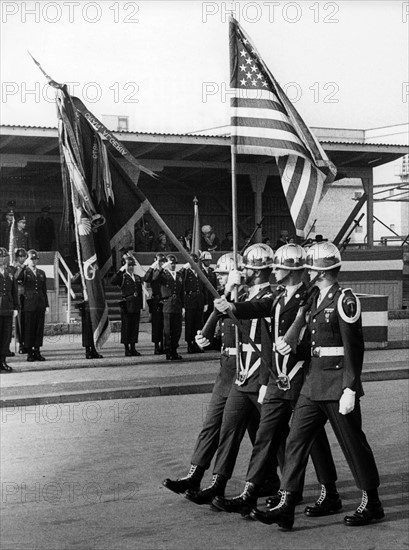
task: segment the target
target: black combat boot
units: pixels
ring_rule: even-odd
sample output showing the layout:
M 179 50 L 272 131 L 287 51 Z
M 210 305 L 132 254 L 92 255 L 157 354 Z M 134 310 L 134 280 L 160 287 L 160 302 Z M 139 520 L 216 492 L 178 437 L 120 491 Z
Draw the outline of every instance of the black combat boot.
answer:
M 27 361 L 29 362 L 33 362 L 37 361 L 35 354 L 35 352 L 33 348 L 27 348 Z
M 124 344 L 125 352 L 125 356 L 132 356 L 132 355 L 129 344 Z
M 224 496 L 224 492 L 228 481 L 226 477 L 220 474 L 214 474 L 210 485 L 204 489 L 197 492 L 192 491 L 188 490 L 185 494 L 185 497 L 189 500 L 195 503 L 200 505 L 205 504 L 211 504 L 213 500 L 216 496 Z
M 266 499 L 266 505 L 268 508 L 272 508 L 276 507 L 279 503 L 281 499 L 282 492 L 283 491 L 279 490 L 276 495 L 271 496 Z M 298 504 L 303 501 L 303 497 L 302 493 L 296 492 L 292 492 L 294 499 L 295 504 Z
M 280 502 L 277 506 L 265 512 L 261 511 L 256 508 L 251 511 L 250 516 L 253 519 L 269 525 L 275 523 L 277 523 L 282 529 L 291 530 L 294 522 L 295 508 L 296 503 L 294 494 L 288 491 L 282 491 Z
M 258 486 L 250 482 L 246 482 L 243 492 L 239 495 L 230 499 L 227 499 L 221 496 L 217 496 L 213 499 L 212 504 L 215 507 L 220 510 L 231 513 L 239 513 L 243 515 L 249 515 L 252 509 L 256 507 L 258 494 Z
M 131 357 L 132 356 L 139 356 L 141 355 L 139 351 L 137 351 L 135 347 L 135 343 L 134 343 L 130 344 Z
M 174 480 L 167 478 L 163 480 L 162 485 L 168 489 L 178 494 L 186 492 L 187 490 L 196 491 L 200 491 L 200 483 L 205 471 L 203 467 L 196 465 L 192 464 L 188 473 L 185 477 Z
M 42 356 L 40 352 L 40 348 L 36 347 L 38 348 L 34 348 L 34 355 L 36 360 L 39 361 L 45 361 L 46 359 Z
M 164 353 L 163 347 L 162 343 L 155 343 L 154 354 L 156 355 L 160 355 Z
M 323 516 L 330 515 L 339 511 L 342 509 L 342 502 L 338 492 L 336 488 L 335 483 L 327 484 L 321 486 L 321 493 L 315 504 L 312 506 L 307 506 L 304 511 L 305 514 L 310 517 L 319 517 Z
M 372 490 L 363 490 L 361 503 L 352 516 L 345 516 L 344 523 L 348 526 L 357 526 L 366 525 L 374 521 L 377 521 L 383 519 L 385 514 L 380 500 L 378 495 L 377 488 Z
M 0 356 L 0 371 L 3 372 L 12 372 L 12 368 L 6 363 L 6 359 L 5 356 Z
M 264 481 L 263 485 L 259 489 L 258 493 L 258 497 L 264 497 L 277 495 L 280 487 L 280 479 L 277 474 L 275 474 Z

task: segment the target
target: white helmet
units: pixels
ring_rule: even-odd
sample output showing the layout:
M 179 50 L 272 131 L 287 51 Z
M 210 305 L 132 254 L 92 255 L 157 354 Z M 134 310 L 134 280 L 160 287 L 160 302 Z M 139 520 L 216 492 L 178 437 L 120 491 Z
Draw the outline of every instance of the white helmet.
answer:
M 300 246 L 294 243 L 290 243 L 280 247 L 275 253 L 274 258 L 274 268 L 279 268 L 293 271 L 294 270 L 299 270 L 304 269 L 305 265 L 305 253 L 304 249 Z
M 219 273 L 227 273 L 234 269 L 234 253 L 230 252 L 223 255 L 218 259 L 214 272 Z M 240 269 L 242 265 L 242 256 L 238 254 L 237 257 L 237 268 Z
M 308 269 L 320 271 L 327 271 L 342 265 L 341 256 L 337 247 L 332 242 L 319 242 L 310 247 L 308 250 L 306 258 L 306 268 Z
M 273 265 L 274 257 L 274 253 L 272 249 L 267 245 L 263 243 L 256 243 L 247 248 L 244 253 L 243 260 L 243 266 L 247 268 L 254 269 L 260 269 L 271 268 Z
M 201 260 L 212 260 L 212 256 L 210 252 L 206 251 L 202 251 L 204 252 L 201 252 L 200 257 Z

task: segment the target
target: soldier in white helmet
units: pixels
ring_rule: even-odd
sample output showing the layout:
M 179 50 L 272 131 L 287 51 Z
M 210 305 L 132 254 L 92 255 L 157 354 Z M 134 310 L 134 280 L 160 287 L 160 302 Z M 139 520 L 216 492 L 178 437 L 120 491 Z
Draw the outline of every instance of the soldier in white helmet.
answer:
M 328 420 L 342 449 L 357 485 L 362 491 L 362 501 L 355 513 L 344 517 L 344 523 L 349 526 L 361 526 L 384 518 L 384 511 L 378 495 L 379 475 L 372 451 L 363 432 L 359 398 L 364 394 L 360 377 L 363 363 L 364 343 L 362 334 L 361 311 L 359 300 L 350 289 L 341 289 L 337 279 L 342 262 L 339 250 L 332 242 L 319 242 L 309 248 L 306 259 L 306 265 L 311 279 L 318 277 L 315 282 L 320 292 L 306 316 L 310 345 L 311 359 L 295 410 L 286 446 L 285 462 L 281 485 L 282 497 L 278 505 L 265 513 L 256 509 L 251 512 L 252 518 L 268 524 L 276 523 L 284 529 L 292 529 L 297 494 L 301 488 L 310 450 L 316 436 Z
M 205 472 L 209 467 L 218 447 L 220 430 L 225 406 L 236 372 L 236 357 L 228 354 L 224 350 L 233 348 L 235 344 L 235 325 L 228 316 L 222 318 L 215 312 L 209 322 L 208 334 L 204 335 L 200 330 L 196 337 L 196 343 L 203 348 L 209 348 L 216 325 L 219 321 L 223 349 L 220 359 L 220 369 L 214 384 L 211 397 L 203 427 L 197 439 L 194 451 L 191 458 L 191 464 L 188 474 L 181 478 L 174 480 L 168 478 L 163 481 L 163 486 L 176 493 L 184 493 L 188 490 L 196 491 L 200 490 L 200 482 Z M 219 291 L 225 294 L 229 299 L 230 289 L 226 286 L 228 275 L 234 266 L 233 255 L 229 253 L 220 257 L 215 268 L 219 285 Z M 257 426 L 257 422 L 250 422 L 247 427 L 250 437 L 254 443 Z
M 274 256 L 274 269 L 276 281 L 279 285 L 275 294 L 254 302 L 231 304 L 237 318 L 272 318 L 273 348 L 263 349 L 263 354 L 272 364 L 267 386 L 263 387 L 264 396 L 262 401 L 260 423 L 246 476 L 246 483 L 242 494 L 230 499 L 216 497 L 212 504 L 218 508 L 228 512 L 248 514 L 256 505 L 260 490 L 265 480 L 270 463 L 274 460 L 289 431 L 289 422 L 303 382 L 306 353 L 306 346 L 302 339 L 297 347 L 288 354 L 283 354 L 288 347 L 283 338 L 294 321 L 306 289 L 302 279 L 304 274 L 305 256 L 303 248 L 295 244 L 287 244 L 278 249 Z M 325 430 L 321 430 L 311 453 L 319 481 L 334 498 L 321 503 L 317 515 L 327 515 L 339 509 L 342 505 L 335 487 L 336 471 Z M 267 505 L 276 505 L 280 499 L 275 496 L 267 501 Z M 221 299 L 216 306 L 223 310 L 225 305 Z M 302 487 L 297 499 L 302 501 Z
M 197 504 L 210 504 L 216 496 L 223 496 L 227 482 L 231 478 L 239 450 L 249 418 L 257 418 L 257 424 L 260 417 L 260 389 L 267 384 L 271 356 L 267 356 L 267 361 L 262 361 L 249 342 L 250 337 L 259 350 L 271 348 L 270 326 L 267 319 L 247 319 L 240 321 L 241 333 L 241 342 L 239 348 L 239 368 L 225 405 L 219 444 L 213 470 L 213 477 L 211 485 L 198 492 L 187 491 L 186 498 Z M 246 302 L 251 303 L 272 296 L 269 280 L 273 264 L 273 250 L 265 244 L 254 244 L 245 251 L 243 259 L 243 270 L 245 282 L 248 286 L 248 296 Z M 268 487 L 260 488 L 260 493 L 273 494 L 278 490 L 279 481 L 276 469 L 276 463 L 272 462 L 269 466 Z M 233 341 L 222 351 L 236 360 L 237 349 Z M 223 298 L 224 304 L 228 302 Z

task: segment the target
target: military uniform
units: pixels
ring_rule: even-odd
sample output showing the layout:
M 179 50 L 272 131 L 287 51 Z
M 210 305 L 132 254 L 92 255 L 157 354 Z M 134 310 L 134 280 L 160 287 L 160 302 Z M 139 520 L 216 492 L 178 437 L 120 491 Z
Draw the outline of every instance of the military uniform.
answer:
M 125 345 L 132 345 L 132 350 L 138 341 L 140 318 L 140 312 L 143 306 L 142 290 L 142 280 L 138 275 L 129 273 L 125 271 L 120 271 L 111 279 L 111 284 L 121 287 L 122 296 L 121 317 L 121 342 Z M 135 356 L 135 353 L 130 354 Z
M 183 282 L 183 303 L 185 310 L 185 340 L 188 345 L 188 351 L 193 352 L 197 351 L 195 341 L 195 337 L 198 331 L 203 327 L 204 321 L 203 319 L 204 307 L 206 299 L 206 290 L 203 282 L 193 270 L 190 268 L 183 268 L 180 272 Z
M 24 341 L 25 335 L 25 328 L 24 305 L 24 289 L 22 285 L 18 285 L 18 300 L 19 304 L 18 313 L 16 320 L 16 337 L 19 343 L 20 347 L 19 353 L 24 353 L 25 349 L 25 345 Z M 22 272 L 23 266 L 19 264 L 14 268 L 14 278 L 17 280 L 18 275 Z
M 204 324 L 210 316 L 214 308 L 213 302 L 214 298 L 213 294 L 206 288 L 206 298 L 205 305 L 207 305 L 207 310 L 204 314 Z M 203 270 L 207 278 L 214 288 L 217 289 L 217 277 L 215 271 L 210 267 L 202 267 Z
M 231 388 L 224 410 L 219 445 L 213 470 L 214 475 L 220 475 L 227 479 L 231 479 L 241 442 L 245 432 L 249 417 L 256 418 L 259 422 L 261 405 L 257 402 L 260 386 L 267 384 L 269 373 L 269 361 L 262 363 L 249 343 L 249 336 L 261 350 L 265 346 L 271 349 L 271 336 L 267 319 L 241 320 L 242 341 L 240 347 L 240 372 L 236 374 L 236 379 Z M 252 288 L 256 291 L 249 303 L 272 295 L 269 283 L 265 283 Z M 231 347 L 222 349 L 222 353 L 235 356 L 236 351 L 234 343 Z
M 53 242 L 55 238 L 55 228 L 53 219 L 49 215 L 38 217 L 35 222 L 34 232 L 35 238 L 38 243 L 38 249 L 41 251 L 48 251 L 52 250 Z
M 153 280 L 160 284 L 160 292 L 162 297 L 164 325 L 164 341 L 166 353 L 168 359 L 174 359 L 179 358 L 177 351 L 182 330 L 183 289 L 183 280 L 181 274 L 175 271 L 172 273 L 166 269 L 159 269 L 153 273 Z
M 351 292 L 344 294 L 338 282 L 331 287 L 319 306 L 315 301 L 307 317 L 309 334 L 311 339 L 311 359 L 295 410 L 290 433 L 287 441 L 285 466 L 282 479 L 282 488 L 288 491 L 300 491 L 309 452 L 315 437 L 324 424 L 329 420 L 354 477 L 357 486 L 364 490 L 377 488 L 379 484 L 379 477 L 372 451 L 361 428 L 362 423 L 359 399 L 363 394 L 360 376 L 363 362 L 364 346 L 360 314 L 350 319 L 345 312 L 348 300 L 357 300 Z M 339 413 L 339 401 L 345 388 L 356 391 L 355 410 L 344 415 Z
M 161 286 L 159 282 L 153 278 L 155 268 L 150 267 L 147 271 L 144 277 L 144 282 L 150 283 L 152 292 L 151 298 L 148 301 L 152 327 L 151 330 L 151 340 L 155 345 L 155 353 L 158 354 L 163 351 L 164 326 L 163 315 L 163 305 L 160 290 Z
M 308 363 L 309 357 L 309 348 L 304 338 L 294 353 L 284 356 L 274 351 L 275 343 L 273 343 L 273 350 L 263 348 L 263 356 L 269 354 L 272 360 L 270 374 L 265 395 L 261 409 L 260 424 L 245 479 L 260 487 L 264 483 L 270 462 L 275 459 L 280 446 L 284 443 L 289 431 L 289 422 L 303 383 L 304 375 L 304 363 Z M 237 317 L 266 317 L 271 316 L 273 324 L 272 333 L 274 342 L 285 335 L 296 317 L 305 288 L 302 284 L 286 302 L 285 298 L 286 290 L 279 290 L 276 298 L 272 296 L 256 302 L 239 303 L 235 305 Z M 336 470 L 326 434 L 324 428 L 318 435 L 316 442 L 311 450 L 311 455 L 316 471 L 319 482 L 325 485 L 336 481 Z
M 17 282 L 22 285 L 24 292 L 25 331 L 24 340 L 25 346 L 28 351 L 29 357 L 34 357 L 35 354 L 39 355 L 39 349 L 43 344 L 43 340 L 45 317 L 45 310 L 49 305 L 46 286 L 46 276 L 44 271 L 40 269 L 33 270 L 25 266 L 17 277 Z M 32 350 L 36 350 L 36 354 Z
M 8 353 L 12 335 L 12 329 L 13 311 L 18 310 L 18 301 L 17 286 L 11 269 L 6 267 L 3 271 L 0 271 L 0 366 L 2 371 L 8 371 L 12 369 L 5 363 L 5 358 Z

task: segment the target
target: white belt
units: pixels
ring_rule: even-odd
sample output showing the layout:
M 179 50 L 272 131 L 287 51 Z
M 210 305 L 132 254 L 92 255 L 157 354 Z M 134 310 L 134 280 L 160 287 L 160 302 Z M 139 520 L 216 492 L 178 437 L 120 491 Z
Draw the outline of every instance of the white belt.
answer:
M 333 346 L 335 347 L 316 347 L 311 349 L 311 356 L 314 357 L 338 356 L 343 356 L 344 354 L 344 347 L 337 347 Z
M 240 345 L 240 351 L 245 352 L 254 352 L 254 349 L 252 345 L 248 343 L 246 343 Z M 223 352 L 230 356 L 231 355 L 236 355 L 238 350 L 234 347 L 224 348 Z M 261 344 L 256 344 L 256 346 L 260 351 L 261 349 Z

